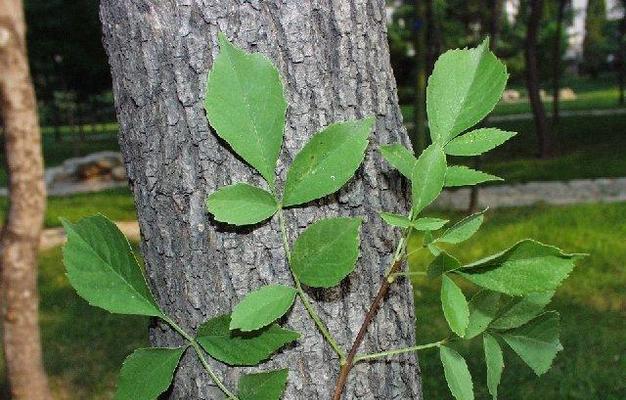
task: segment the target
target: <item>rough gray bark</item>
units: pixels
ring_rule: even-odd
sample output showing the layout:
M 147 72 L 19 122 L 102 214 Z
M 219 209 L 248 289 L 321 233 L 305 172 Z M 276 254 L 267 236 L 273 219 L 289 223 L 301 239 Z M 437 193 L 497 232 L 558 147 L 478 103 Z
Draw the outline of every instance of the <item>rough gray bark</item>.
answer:
M 338 289 L 309 292 L 319 312 L 341 344 L 348 349 L 390 260 L 397 236 L 378 219 L 378 210 L 404 211 L 407 207 L 406 188 L 396 172 L 391 171 L 375 151 L 376 143 L 407 142 L 397 102 L 396 88 L 389 61 L 383 0 L 258 1 L 192 0 L 104 0 L 101 4 L 104 40 L 111 64 L 120 130 L 120 141 L 137 206 L 148 275 L 161 306 L 186 328 L 193 329 L 205 319 L 228 312 L 246 293 L 267 283 L 291 283 L 275 220 L 241 232 L 215 223 L 209 218 L 203 204 L 207 194 L 234 181 L 262 182 L 258 176 L 224 147 L 208 127 L 203 108 L 206 75 L 218 50 L 215 37 L 220 29 L 239 46 L 268 55 L 281 69 L 289 105 L 284 149 L 279 164 L 279 176 L 284 178 L 288 162 L 314 132 L 331 122 L 375 114 L 378 121 L 364 166 L 338 196 L 329 196 L 318 203 L 287 212 L 292 238 L 311 222 L 330 215 L 365 215 L 362 252 L 357 271 Z M 286 325 L 303 333 L 297 345 L 284 351 L 260 368 L 290 367 L 289 383 L 284 399 L 329 399 L 339 370 L 336 356 L 325 342 L 299 303 L 286 318 Z M 344 399 L 421 399 L 418 365 L 415 355 L 406 355 L 386 362 L 358 365 L 351 374 Z M 362 352 L 414 344 L 413 294 L 409 282 L 400 279 L 373 324 Z M 170 399 L 222 399 L 190 354 L 177 373 Z M 180 344 L 180 338 L 162 326 L 156 326 L 150 334 L 155 345 Z M 228 385 L 233 388 L 240 373 L 256 370 L 219 367 Z

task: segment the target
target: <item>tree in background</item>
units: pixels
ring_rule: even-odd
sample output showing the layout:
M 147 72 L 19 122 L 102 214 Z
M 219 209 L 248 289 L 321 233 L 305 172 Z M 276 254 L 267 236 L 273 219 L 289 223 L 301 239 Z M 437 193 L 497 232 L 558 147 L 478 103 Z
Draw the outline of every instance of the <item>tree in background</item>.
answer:
M 583 58 L 581 68 L 584 73 L 588 74 L 594 78 L 597 78 L 603 65 L 606 61 L 607 55 L 605 31 L 607 23 L 607 13 L 605 0 L 588 0 L 586 11 L 585 26 L 585 34 L 583 44 Z
M 2 270 L 2 305 L 4 354 L 11 399 L 16 400 L 52 400 L 43 366 L 38 316 L 37 265 L 37 253 L 44 215 L 45 203 L 45 187 L 43 179 L 43 164 L 35 94 L 30 74 L 26 45 L 26 28 L 21 0 L 0 0 L 0 106 L 0 110 L 4 127 L 5 156 L 9 181 L 9 209 L 0 239 L 0 266 Z
M 525 48 L 526 72 L 526 80 L 529 100 L 534 117 L 535 128 L 539 146 L 539 155 L 542 159 L 550 157 L 552 150 L 552 145 L 550 136 L 548 131 L 545 112 L 540 95 L 537 49 L 537 39 L 539 31 L 539 27 L 542 22 L 542 17 L 544 5 L 542 0 L 530 0 L 528 5 L 529 9 L 527 24 L 526 43 Z
M 200 305 L 211 304 L 211 315 L 228 313 L 243 295 L 265 283 L 290 281 L 288 270 L 275 267 L 284 263 L 277 221 L 261 225 L 245 236 L 210 219 L 204 206 L 207 195 L 233 178 L 259 183 L 259 178 L 212 135 L 205 116 L 204 103 L 206 74 L 218 52 L 216 36 L 220 30 L 239 46 L 258 51 L 277 61 L 284 82 L 288 103 L 283 159 L 279 163 L 280 174 L 286 173 L 284 162 L 293 158 L 304 142 L 320 127 L 332 122 L 375 114 L 377 121 L 366 160 L 356 177 L 341 193 L 288 213 L 291 231 L 328 215 L 368 215 L 369 224 L 363 227 L 360 270 L 334 291 L 314 292 L 318 312 L 341 344 L 351 342 L 362 323 L 362 312 L 371 302 L 395 236 L 376 215 L 380 207 L 406 211 L 407 201 L 400 174 L 378 170 L 383 161 L 375 150 L 377 144 L 399 142 L 407 144 L 388 55 L 384 3 L 378 0 L 329 2 L 287 2 L 280 0 L 257 2 L 226 0 L 194 1 L 173 10 L 170 2 L 133 2 L 126 0 L 101 1 L 105 45 L 110 61 L 120 127 L 120 140 L 135 198 L 142 235 L 146 270 L 161 306 L 185 329 L 194 330 L 207 316 Z M 335 362 L 327 362 L 336 356 L 306 315 L 306 311 L 299 303 L 289 314 L 285 323 L 303 334 L 308 350 L 285 349 L 271 363 L 296 366 L 298 373 L 291 375 L 284 400 L 329 399 L 338 367 Z M 367 370 L 367 379 L 350 379 L 343 399 L 419 399 L 421 391 L 416 357 L 412 353 L 397 360 L 356 366 L 356 374 Z M 402 280 L 394 288 L 367 335 L 363 348 L 364 352 L 390 337 L 398 338 L 397 346 L 413 346 L 415 337 L 414 311 L 413 294 L 409 280 Z M 206 380 L 202 367 L 191 357 L 185 357 L 178 372 L 168 399 L 223 398 L 222 394 Z M 180 346 L 180 336 L 162 325 L 151 330 L 152 343 L 161 346 Z M 226 376 L 227 384 L 233 384 L 239 374 L 230 370 Z
M 558 125 L 559 119 L 560 80 L 562 73 L 563 42 L 564 32 L 563 25 L 566 9 L 571 4 L 571 0 L 558 0 L 557 3 L 555 34 L 553 39 L 554 47 L 552 55 L 552 66 L 553 64 L 552 79 L 553 107 L 552 123 L 554 128 L 554 126 Z

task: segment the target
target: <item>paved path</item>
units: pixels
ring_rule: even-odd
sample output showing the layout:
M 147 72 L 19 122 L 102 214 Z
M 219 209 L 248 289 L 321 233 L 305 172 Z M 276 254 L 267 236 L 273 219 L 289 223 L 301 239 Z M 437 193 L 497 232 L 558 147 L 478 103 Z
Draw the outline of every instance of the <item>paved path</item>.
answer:
M 615 108 L 611 109 L 583 110 L 564 110 L 560 111 L 560 117 L 585 116 L 598 116 L 621 115 L 626 114 L 626 108 Z M 489 122 L 508 121 L 529 120 L 533 118 L 533 113 L 520 113 L 518 114 L 489 116 Z M 552 113 L 546 113 L 547 118 L 551 117 Z
M 602 203 L 626 201 L 626 177 L 616 178 L 584 179 L 561 182 L 534 182 L 506 185 L 498 185 L 481 187 L 479 193 L 479 206 L 492 208 L 522 206 L 527 206 L 539 203 L 553 204 L 557 205 L 587 203 Z M 447 190 L 436 200 L 435 206 L 446 209 L 468 209 L 470 189 L 464 188 L 455 190 Z
M 626 177 L 620 178 L 609 178 L 566 181 L 568 182 L 533 182 L 520 184 L 489 186 L 481 188 L 479 194 L 479 208 L 488 207 L 492 208 L 522 206 L 527 206 L 539 203 L 559 205 L 586 203 L 602 203 L 626 201 Z M 446 209 L 465 210 L 468 206 L 470 189 L 464 188 L 455 190 L 447 190 L 443 192 L 436 202 L 434 206 Z M 65 240 L 64 228 L 51 228 L 44 231 L 40 244 L 40 249 L 49 249 L 63 244 Z M 116 222 L 121 231 L 132 240 L 138 240 L 140 236 L 138 223 L 134 221 Z

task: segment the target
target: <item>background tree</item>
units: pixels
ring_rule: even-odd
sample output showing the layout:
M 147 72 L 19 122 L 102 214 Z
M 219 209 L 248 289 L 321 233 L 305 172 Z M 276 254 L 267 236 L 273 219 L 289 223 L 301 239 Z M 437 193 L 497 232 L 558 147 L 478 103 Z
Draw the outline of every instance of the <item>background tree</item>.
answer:
M 0 239 L 0 266 L 2 270 L 2 303 L 4 355 L 11 398 L 15 400 L 52 400 L 43 366 L 38 317 L 37 266 L 37 255 L 45 208 L 45 187 L 43 179 L 43 164 L 35 94 L 30 76 L 26 46 L 26 29 L 21 1 L 11 0 L 0 0 L 0 102 L 0 110 L 4 127 L 5 157 L 9 181 L 8 185 L 10 206 Z
M 585 34 L 583 44 L 583 58 L 581 68 L 583 72 L 590 75 L 594 78 L 597 78 L 603 65 L 606 61 L 607 56 L 605 31 L 607 22 L 607 13 L 605 0 L 588 0 L 586 11 L 585 26 Z
M 552 119 L 553 126 L 557 125 L 559 121 L 559 110 L 560 88 L 560 80 L 562 72 L 563 42 L 563 23 L 564 21 L 566 8 L 570 2 L 569 0 L 558 0 L 557 4 L 555 33 L 553 41 L 554 47 L 552 57 L 552 63 L 553 67 L 552 76 L 553 108 Z
M 203 204 L 207 194 L 229 183 L 233 174 L 239 180 L 262 182 L 251 170 L 221 145 L 209 129 L 203 107 L 205 76 L 217 52 L 216 35 L 220 30 L 241 47 L 262 52 L 276 62 L 282 73 L 289 105 L 285 138 L 286 159 L 290 159 L 316 129 L 333 121 L 375 115 L 377 120 L 366 161 L 354 180 L 338 195 L 326 198 L 289 216 L 293 233 L 310 222 L 329 215 L 365 215 L 368 220 L 361 233 L 363 244 L 358 270 L 339 288 L 325 292 L 310 291 L 323 318 L 341 343 L 351 344 L 391 255 L 394 236 L 376 214 L 379 209 L 406 210 L 407 204 L 399 174 L 389 171 L 375 149 L 379 143 L 407 142 L 397 101 L 395 84 L 389 61 L 383 0 L 353 1 L 289 2 L 191 1 L 183 4 L 121 0 L 110 0 L 101 3 L 104 40 L 111 65 L 120 131 L 120 141 L 136 202 L 147 272 L 162 307 L 190 330 L 209 317 L 230 311 L 243 295 L 263 284 L 287 282 L 289 278 L 283 255 L 277 222 L 265 223 L 246 235 L 210 220 Z M 338 370 L 334 352 L 326 344 L 300 305 L 288 315 L 287 325 L 303 334 L 299 348 L 287 350 L 265 366 L 294 366 L 284 399 L 329 399 Z M 410 354 L 393 361 L 355 367 L 343 399 L 420 399 L 420 382 L 415 355 Z M 362 352 L 386 345 L 414 345 L 413 305 L 413 293 L 407 280 L 395 287 L 368 333 Z M 192 356 L 183 360 L 170 395 L 170 399 L 219 398 L 215 387 L 211 386 Z M 159 325 L 150 332 L 155 345 L 178 345 L 179 336 Z M 225 380 L 232 386 L 239 372 L 229 368 Z M 285 173 L 279 161 L 279 173 Z
M 529 0 L 529 11 L 527 23 L 527 28 L 525 52 L 526 66 L 526 80 L 529 99 L 534 118 L 535 128 L 538 140 L 539 148 L 539 154 L 541 158 L 548 158 L 551 154 L 551 148 L 552 144 L 547 127 L 545 112 L 539 91 L 539 76 L 537 54 L 537 37 L 540 25 L 542 21 L 543 7 L 543 0 Z

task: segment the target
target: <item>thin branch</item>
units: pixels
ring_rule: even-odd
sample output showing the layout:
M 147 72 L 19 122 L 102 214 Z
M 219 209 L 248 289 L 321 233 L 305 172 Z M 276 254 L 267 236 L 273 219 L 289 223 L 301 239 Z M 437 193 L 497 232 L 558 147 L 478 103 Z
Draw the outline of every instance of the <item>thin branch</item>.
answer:
M 436 342 L 420 345 L 404 348 L 395 349 L 381 352 L 368 354 L 358 355 L 354 358 L 354 364 L 364 361 L 367 361 L 387 357 L 396 355 L 428 349 L 436 347 L 439 347 L 447 342 L 447 338 Z

